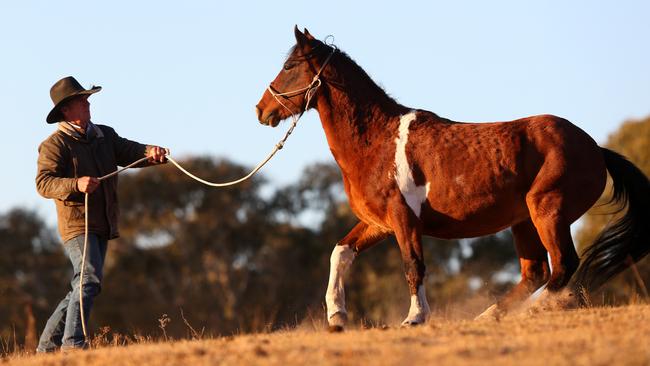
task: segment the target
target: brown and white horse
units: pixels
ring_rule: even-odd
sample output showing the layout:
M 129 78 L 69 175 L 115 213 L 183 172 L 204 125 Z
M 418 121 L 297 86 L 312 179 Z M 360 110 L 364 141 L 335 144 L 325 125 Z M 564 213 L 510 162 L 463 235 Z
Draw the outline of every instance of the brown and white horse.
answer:
M 590 136 L 567 120 L 551 115 L 532 116 L 509 122 L 487 123 L 461 123 L 442 118 L 429 111 L 409 108 L 394 101 L 348 56 L 295 27 L 296 43 L 280 72 L 255 107 L 260 123 L 276 127 L 280 121 L 309 108 L 315 108 L 318 112 L 332 153 L 341 170 L 349 202 L 360 222 L 334 247 L 326 298 L 328 322 L 333 329 L 342 329 L 347 319 L 344 294 L 343 276 L 357 255 L 390 235 L 395 235 L 401 252 L 411 296 L 411 306 L 403 325 L 416 325 L 427 321 L 429 309 L 423 285 L 425 270 L 421 240 L 422 234 L 442 238 L 462 238 L 486 235 L 511 227 L 521 267 L 521 282 L 489 310 L 487 314 L 500 314 L 519 304 L 546 283 L 546 293 L 555 293 L 566 287 L 573 275 L 572 289 L 579 285 L 591 291 L 625 268 L 630 258 L 637 261 L 649 252 L 650 182 L 639 169 L 616 153 L 598 146 Z M 579 260 L 570 233 L 570 225 L 594 204 L 604 190 L 608 170 L 613 179 L 614 200 L 627 204 L 627 214 L 604 232 Z

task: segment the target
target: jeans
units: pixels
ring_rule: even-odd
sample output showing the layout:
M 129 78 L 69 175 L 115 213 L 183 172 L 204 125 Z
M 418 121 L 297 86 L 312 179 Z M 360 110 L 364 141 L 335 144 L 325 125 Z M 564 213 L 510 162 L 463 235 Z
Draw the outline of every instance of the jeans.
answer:
M 73 266 L 73 277 L 70 284 L 72 289 L 58 305 L 48 320 L 39 341 L 37 352 L 54 352 L 59 346 L 63 349 L 87 347 L 81 322 L 79 294 L 79 282 L 81 271 L 84 241 L 84 236 L 80 235 L 64 243 L 64 249 Z M 107 246 L 107 240 L 91 233 L 88 237 L 88 245 L 85 265 L 83 287 L 84 320 L 87 328 L 91 309 L 93 304 L 94 297 L 100 293 L 104 262 Z

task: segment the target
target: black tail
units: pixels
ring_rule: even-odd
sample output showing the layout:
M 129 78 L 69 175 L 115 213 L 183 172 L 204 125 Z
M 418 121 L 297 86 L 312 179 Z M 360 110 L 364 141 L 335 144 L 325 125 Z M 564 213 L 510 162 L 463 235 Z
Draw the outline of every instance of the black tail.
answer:
M 593 245 L 586 249 L 582 256 L 581 263 L 574 277 L 576 285 L 582 286 L 589 292 L 596 290 L 612 277 L 626 269 L 630 264 L 630 260 L 637 262 L 650 252 L 650 182 L 642 171 L 620 154 L 605 148 L 601 148 L 608 171 L 613 181 L 613 194 L 610 203 L 622 203 L 621 210 L 627 206 L 627 211 L 618 221 L 610 225 L 598 236 Z

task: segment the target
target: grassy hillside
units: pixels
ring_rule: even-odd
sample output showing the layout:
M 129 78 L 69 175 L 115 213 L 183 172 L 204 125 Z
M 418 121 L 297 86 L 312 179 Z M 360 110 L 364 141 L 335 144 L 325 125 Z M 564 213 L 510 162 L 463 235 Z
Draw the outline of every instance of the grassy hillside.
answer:
M 3 359 L 5 365 L 131 365 L 143 366 L 154 365 L 237 365 L 241 364 L 274 365 L 297 364 L 314 366 L 324 364 L 347 365 L 407 365 L 418 364 L 441 365 L 626 365 L 650 365 L 650 305 L 632 305 L 618 308 L 596 308 L 506 317 L 499 322 L 451 321 L 433 318 L 427 325 L 412 329 L 388 328 L 354 329 L 336 335 L 320 330 L 301 329 L 205 340 L 138 344 L 125 347 L 103 347 L 89 351 L 66 354 L 19 356 Z

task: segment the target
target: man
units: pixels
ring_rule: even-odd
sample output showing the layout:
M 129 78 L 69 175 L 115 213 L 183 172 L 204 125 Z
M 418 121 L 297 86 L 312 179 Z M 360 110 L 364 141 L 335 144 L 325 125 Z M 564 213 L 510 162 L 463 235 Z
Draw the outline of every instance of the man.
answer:
M 139 166 L 147 166 L 166 162 L 165 151 L 162 147 L 145 145 L 122 138 L 110 127 L 91 123 L 89 96 L 102 90 L 98 85 L 86 90 L 72 77 L 66 77 L 55 83 L 49 92 L 55 105 L 46 119 L 47 123 L 58 123 L 58 129 L 40 144 L 36 182 L 37 190 L 43 197 L 54 199 L 57 211 L 58 229 L 64 244 L 64 249 L 72 264 L 74 273 L 71 283 L 72 289 L 59 304 L 49 319 L 39 341 L 37 352 L 53 352 L 60 346 L 62 351 L 87 348 L 83 332 L 80 313 L 79 286 L 84 240 L 85 227 L 84 194 L 89 193 L 88 218 L 88 245 L 84 271 L 83 292 L 84 317 L 87 324 L 94 297 L 100 292 L 107 241 L 119 236 L 118 228 L 117 175 L 100 182 L 98 178 L 116 170 L 118 166 L 125 166 L 143 157 L 149 157 L 148 161 Z

